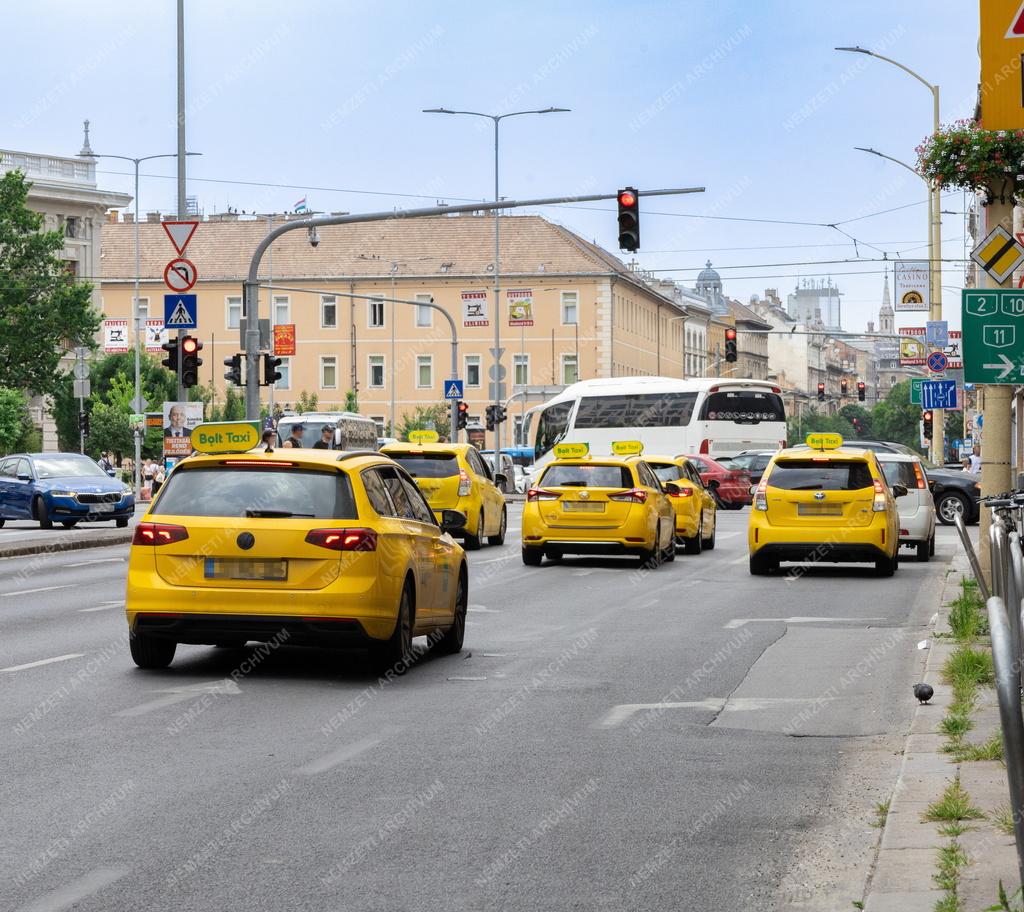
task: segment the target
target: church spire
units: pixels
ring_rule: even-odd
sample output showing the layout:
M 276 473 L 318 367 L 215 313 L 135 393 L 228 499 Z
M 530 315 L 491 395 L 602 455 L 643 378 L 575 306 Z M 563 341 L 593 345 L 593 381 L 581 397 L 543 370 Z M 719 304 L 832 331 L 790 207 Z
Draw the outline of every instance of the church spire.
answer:
M 84 131 L 84 137 L 83 146 L 78 155 L 79 157 L 92 158 L 96 157 L 90 145 L 89 138 L 89 128 L 90 122 L 87 118 L 83 123 Z
M 894 312 L 891 302 L 888 280 L 888 270 L 886 265 L 885 269 L 883 294 L 881 307 L 879 313 L 879 332 L 886 334 L 894 334 Z

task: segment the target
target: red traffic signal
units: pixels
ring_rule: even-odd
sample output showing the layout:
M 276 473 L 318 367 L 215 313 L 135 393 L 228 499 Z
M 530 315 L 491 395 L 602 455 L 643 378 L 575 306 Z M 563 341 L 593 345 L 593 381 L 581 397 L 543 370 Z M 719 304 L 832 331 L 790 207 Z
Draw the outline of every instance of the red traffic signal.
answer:
M 621 250 L 628 252 L 636 252 L 639 248 L 640 243 L 639 234 L 639 217 L 638 194 L 635 188 L 628 187 L 617 192 L 618 212 L 619 244 Z
M 866 385 L 864 381 L 858 381 L 857 385 L 858 397 L 858 401 L 865 401 L 866 395 Z
M 189 355 L 196 353 L 199 349 L 199 343 L 194 337 L 187 336 L 182 339 L 181 347 L 182 352 Z
M 725 331 L 725 362 L 733 362 L 737 361 L 738 354 L 737 343 L 737 330 L 734 328 L 727 328 Z
M 199 368 L 203 363 L 203 359 L 198 354 L 203 348 L 203 343 L 194 337 L 190 336 L 185 336 L 180 339 L 181 385 L 185 388 L 191 388 L 199 383 Z
M 621 206 L 628 207 L 633 207 L 637 205 L 637 197 L 634 191 L 627 189 L 619 192 L 618 197 L 618 201 Z
M 820 381 L 817 385 L 817 395 L 818 401 L 825 401 L 825 383 Z
M 933 436 L 933 414 L 931 410 L 927 410 L 922 413 L 923 436 L 926 440 L 931 440 Z
M 467 402 L 461 400 L 457 402 L 457 430 L 462 430 L 466 428 L 468 421 L 469 406 Z

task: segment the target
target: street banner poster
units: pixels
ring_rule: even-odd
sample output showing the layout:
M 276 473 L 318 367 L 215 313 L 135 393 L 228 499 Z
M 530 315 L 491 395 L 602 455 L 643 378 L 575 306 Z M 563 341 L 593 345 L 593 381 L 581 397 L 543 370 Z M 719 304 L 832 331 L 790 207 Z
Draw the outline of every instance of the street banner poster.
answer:
M 925 260 L 896 260 L 894 266 L 895 311 L 930 311 L 929 283 L 929 262 Z
M 162 319 L 146 319 L 144 328 L 145 350 L 150 353 L 157 353 L 163 351 L 162 347 L 169 339 L 168 333 Z
M 273 351 L 276 356 L 294 356 L 296 353 L 296 335 L 295 324 L 280 324 L 274 326 L 273 333 Z
M 104 343 L 104 352 L 108 354 L 119 353 L 127 353 L 129 349 L 129 319 L 108 319 L 103 321 Z
M 488 291 L 465 291 L 461 293 L 463 317 L 463 323 L 465 327 L 481 326 L 485 327 L 489 325 L 488 314 Z
M 163 402 L 163 413 L 164 456 L 183 457 L 192 453 L 191 437 L 192 429 L 203 422 L 203 402 Z
M 926 342 L 926 327 L 902 327 L 898 330 L 899 338 L 899 365 L 903 367 L 922 366 L 926 365 L 929 353 L 933 350 Z M 942 350 L 947 358 L 947 370 L 962 370 L 962 332 L 958 330 L 949 330 L 947 344 Z
M 532 290 L 507 290 L 507 297 L 509 318 L 508 322 L 510 326 L 533 326 L 533 295 Z

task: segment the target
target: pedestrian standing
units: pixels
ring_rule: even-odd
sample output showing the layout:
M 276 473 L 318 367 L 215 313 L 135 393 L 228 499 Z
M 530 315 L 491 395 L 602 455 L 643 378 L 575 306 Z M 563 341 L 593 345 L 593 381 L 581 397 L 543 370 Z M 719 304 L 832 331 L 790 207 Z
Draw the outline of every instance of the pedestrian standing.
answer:
M 98 465 L 105 474 L 111 467 L 108 459 L 108 455 L 106 451 L 101 451 L 100 458 L 99 456 Z
M 978 445 L 974 445 L 970 460 L 970 467 L 968 471 L 973 474 L 980 474 L 982 464 L 981 453 L 981 447 Z
M 165 480 L 165 474 L 163 466 L 158 464 L 155 469 L 152 482 L 152 496 L 155 498 Z

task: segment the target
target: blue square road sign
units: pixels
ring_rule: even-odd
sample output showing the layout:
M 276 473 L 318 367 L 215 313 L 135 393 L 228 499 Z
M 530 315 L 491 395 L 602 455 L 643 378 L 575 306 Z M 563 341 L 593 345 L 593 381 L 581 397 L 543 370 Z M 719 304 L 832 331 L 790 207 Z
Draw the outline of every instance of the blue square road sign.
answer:
M 926 409 L 957 409 L 957 389 L 955 380 L 939 380 L 937 381 L 927 381 L 922 384 L 921 391 L 921 406 Z
M 464 391 L 464 382 L 460 379 L 449 379 L 444 381 L 444 398 L 447 400 L 462 400 Z
M 164 324 L 167 329 L 197 329 L 197 296 L 193 294 L 164 294 Z

